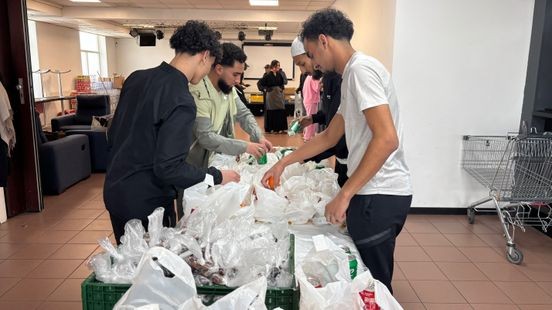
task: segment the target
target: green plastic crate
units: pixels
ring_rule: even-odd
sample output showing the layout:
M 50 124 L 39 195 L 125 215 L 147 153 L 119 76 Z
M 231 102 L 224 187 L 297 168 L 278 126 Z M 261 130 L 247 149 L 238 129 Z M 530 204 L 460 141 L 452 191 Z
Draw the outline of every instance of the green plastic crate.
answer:
M 130 284 L 108 284 L 96 280 L 93 272 L 81 285 L 81 289 L 83 310 L 108 310 L 112 308 L 130 287 Z M 267 289 L 265 303 L 268 309 L 273 309 L 279 307 L 285 310 L 297 310 L 299 303 L 299 292 L 295 282 L 295 259 L 294 254 L 295 242 L 294 235 L 290 234 L 290 255 L 289 260 L 290 266 L 289 270 L 293 276 L 293 286 L 290 288 L 271 288 Z M 198 295 L 209 296 L 223 296 L 235 290 L 229 287 L 214 285 L 216 286 L 198 286 L 197 291 Z

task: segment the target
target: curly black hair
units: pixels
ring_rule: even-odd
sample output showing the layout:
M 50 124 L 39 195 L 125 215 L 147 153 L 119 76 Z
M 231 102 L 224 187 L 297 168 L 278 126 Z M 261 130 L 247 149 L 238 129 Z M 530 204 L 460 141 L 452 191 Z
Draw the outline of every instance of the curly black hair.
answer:
M 170 39 L 170 46 L 174 49 L 177 54 L 182 53 L 186 53 L 191 55 L 195 55 L 204 51 L 209 51 L 211 56 L 215 57 L 215 62 L 219 62 L 222 56 L 221 45 L 215 33 L 205 22 L 194 20 L 189 20 L 183 26 L 178 27 Z
M 345 40 L 350 41 L 354 32 L 352 21 L 342 12 L 335 9 L 328 8 L 316 12 L 309 17 L 303 24 L 303 28 L 300 34 L 301 38 L 309 40 L 316 40 L 320 34 L 323 34 L 338 40 L 347 39 Z
M 233 67 L 235 62 L 243 63 L 247 60 L 247 56 L 241 48 L 236 45 L 232 43 L 222 43 L 222 58 L 218 64 L 228 67 Z

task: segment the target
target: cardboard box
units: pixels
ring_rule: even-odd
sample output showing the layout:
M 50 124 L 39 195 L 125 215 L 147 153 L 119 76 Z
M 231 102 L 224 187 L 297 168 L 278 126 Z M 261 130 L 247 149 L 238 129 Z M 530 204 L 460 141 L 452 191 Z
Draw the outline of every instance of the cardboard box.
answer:
M 123 86 L 125 79 L 125 77 L 121 75 L 114 75 L 113 80 L 113 88 L 116 89 L 121 89 Z

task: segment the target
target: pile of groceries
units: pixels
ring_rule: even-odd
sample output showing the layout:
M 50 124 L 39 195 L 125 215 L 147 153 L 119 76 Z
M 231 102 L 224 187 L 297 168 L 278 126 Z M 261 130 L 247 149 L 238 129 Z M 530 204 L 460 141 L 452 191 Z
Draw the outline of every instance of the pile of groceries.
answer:
M 278 309 L 274 304 L 268 304 L 268 292 L 280 289 L 289 289 L 300 295 L 292 309 L 402 309 L 383 284 L 373 278 L 362 262 L 350 238 L 342 228 L 329 225 L 324 218 L 324 208 L 339 191 L 336 174 L 324 163 L 318 164 L 312 162 L 291 165 L 284 170 L 279 187 L 265 188 L 260 182 L 265 172 L 277 161 L 292 152 L 292 148 L 278 148 L 276 152 L 267 154 L 258 160 L 252 157 L 216 155 L 210 164 L 218 168 L 236 170 L 241 176 L 240 182 L 210 187 L 203 182 L 185 190 L 183 200 L 184 216 L 175 227 L 162 227 L 164 208 L 158 208 L 150 215 L 147 230 L 138 219 L 127 222 L 120 246 L 113 245 L 107 237 L 99 241 L 104 251 L 92 257 L 88 264 L 95 274 L 96 280 L 106 283 L 123 283 L 132 284 L 116 305 L 115 309 L 268 309 Z M 198 294 L 201 288 L 226 287 L 234 289 L 225 295 L 216 297 Z

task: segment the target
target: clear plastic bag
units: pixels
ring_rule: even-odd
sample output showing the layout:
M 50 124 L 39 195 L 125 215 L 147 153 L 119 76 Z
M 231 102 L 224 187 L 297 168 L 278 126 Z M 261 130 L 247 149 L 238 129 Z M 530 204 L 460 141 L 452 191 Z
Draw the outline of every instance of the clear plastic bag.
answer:
M 148 221 L 149 247 L 158 246 L 161 242 L 161 235 L 163 227 L 163 222 L 164 208 L 160 207 L 155 209 L 153 213 L 148 216 Z

